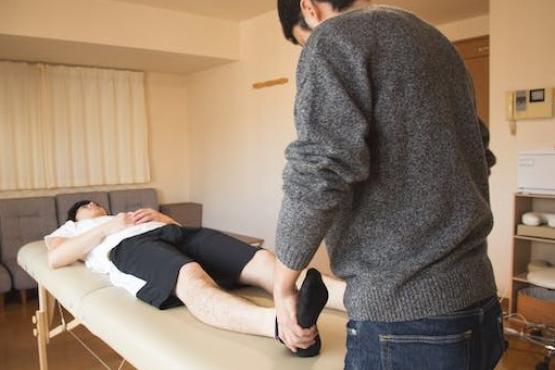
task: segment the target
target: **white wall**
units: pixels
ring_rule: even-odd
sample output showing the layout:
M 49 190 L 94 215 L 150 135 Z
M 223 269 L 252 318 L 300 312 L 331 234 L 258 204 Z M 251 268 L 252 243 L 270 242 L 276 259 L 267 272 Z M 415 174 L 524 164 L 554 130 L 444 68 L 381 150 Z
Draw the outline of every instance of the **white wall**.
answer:
M 498 164 L 494 169 L 491 177 L 492 203 L 495 219 L 495 226 L 490 238 L 490 253 L 501 293 L 508 294 L 510 288 L 513 210 L 513 194 L 516 189 L 516 165 L 517 153 L 522 150 L 549 148 L 555 147 L 555 120 L 525 121 L 518 123 L 518 135 L 511 136 L 505 116 L 505 91 L 548 86 L 555 87 L 555 49 L 554 45 L 555 25 L 555 0 L 537 0 L 525 2 L 514 0 L 490 0 L 491 51 L 490 56 L 491 69 L 490 86 L 490 127 L 492 139 L 492 148 L 498 159 Z
M 263 237 L 267 241 L 266 245 L 272 247 L 281 197 L 281 173 L 285 164 L 284 149 L 295 136 L 293 121 L 294 78 L 299 49 L 285 42 L 282 36 L 276 12 L 271 12 L 241 24 L 242 61 L 193 75 L 188 80 L 189 121 L 191 125 L 192 165 L 191 199 L 204 203 L 204 225 Z M 279 77 L 287 77 L 291 81 L 286 85 L 255 91 L 251 85 L 255 82 L 273 79 Z

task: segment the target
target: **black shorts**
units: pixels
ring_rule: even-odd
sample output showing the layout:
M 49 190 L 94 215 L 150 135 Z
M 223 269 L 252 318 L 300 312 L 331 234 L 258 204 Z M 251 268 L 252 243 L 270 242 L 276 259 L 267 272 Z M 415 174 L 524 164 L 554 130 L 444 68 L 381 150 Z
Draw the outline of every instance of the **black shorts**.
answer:
M 124 273 L 132 275 L 146 281 L 145 286 L 138 291 L 137 298 L 160 309 L 165 309 L 182 305 L 181 301 L 173 295 L 179 271 L 183 265 L 192 262 L 197 262 L 214 280 L 218 285 L 225 289 L 231 289 L 239 286 L 238 282 L 241 272 L 257 251 L 263 249 L 252 246 L 215 230 L 200 228 L 188 228 L 175 225 L 168 225 L 143 234 L 124 240 L 110 252 L 110 258 L 118 270 Z

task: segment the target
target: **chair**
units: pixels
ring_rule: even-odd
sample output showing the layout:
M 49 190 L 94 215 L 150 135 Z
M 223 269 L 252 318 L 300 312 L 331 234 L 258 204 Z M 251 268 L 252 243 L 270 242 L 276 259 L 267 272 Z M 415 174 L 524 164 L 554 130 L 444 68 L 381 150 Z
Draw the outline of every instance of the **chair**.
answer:
M 5 199 L 0 201 L 0 240 L 2 264 L 5 266 L 12 278 L 13 288 L 20 291 L 22 302 L 26 303 L 26 290 L 37 287 L 35 280 L 28 275 L 25 271 L 18 266 L 16 259 L 17 253 L 22 246 L 32 241 L 40 240 L 46 235 L 50 233 L 57 228 L 55 203 L 53 198 L 49 197 L 42 197 L 38 198 Z

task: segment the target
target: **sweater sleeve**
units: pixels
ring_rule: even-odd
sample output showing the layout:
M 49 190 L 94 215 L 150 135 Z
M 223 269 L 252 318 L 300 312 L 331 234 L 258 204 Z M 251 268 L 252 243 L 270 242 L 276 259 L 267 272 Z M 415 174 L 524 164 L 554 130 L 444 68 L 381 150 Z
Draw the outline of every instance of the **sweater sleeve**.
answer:
M 310 40 L 299 61 L 297 95 L 295 105 L 295 121 L 298 138 L 285 149 L 287 162 L 283 175 L 283 188 L 284 194 L 277 228 L 276 253 L 280 261 L 291 269 L 300 270 L 308 265 L 330 227 L 339 208 L 349 206 L 353 184 L 366 180 L 369 175 L 370 157 L 367 141 L 369 118 L 371 114 L 371 92 L 367 60 L 347 43 L 334 42 L 331 37 L 321 37 L 315 33 L 316 40 Z
M 496 163 L 496 158 L 492 151 L 491 151 L 489 147 L 490 137 L 489 130 L 483 121 L 480 118 L 479 123 L 480 128 L 483 144 L 484 144 L 485 156 L 487 163 L 488 167 L 488 171 L 491 175 L 491 169 Z

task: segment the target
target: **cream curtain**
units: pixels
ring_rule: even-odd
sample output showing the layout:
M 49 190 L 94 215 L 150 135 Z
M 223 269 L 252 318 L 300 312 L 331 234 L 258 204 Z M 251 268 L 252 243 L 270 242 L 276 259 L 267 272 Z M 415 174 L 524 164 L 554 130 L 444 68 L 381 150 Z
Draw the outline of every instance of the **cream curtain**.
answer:
M 148 150 L 148 138 L 143 73 L 101 69 L 7 62 L 0 62 L 0 190 L 14 190 L 138 183 L 150 182 Z

